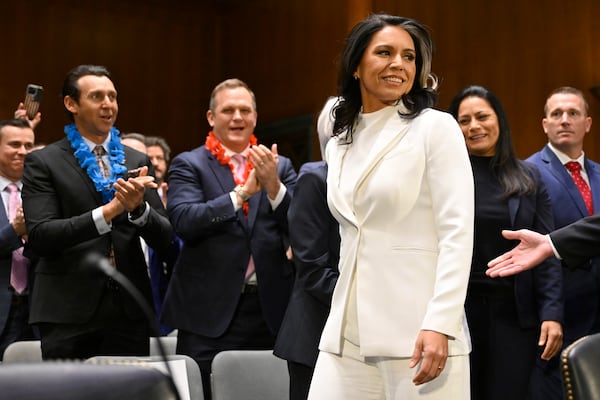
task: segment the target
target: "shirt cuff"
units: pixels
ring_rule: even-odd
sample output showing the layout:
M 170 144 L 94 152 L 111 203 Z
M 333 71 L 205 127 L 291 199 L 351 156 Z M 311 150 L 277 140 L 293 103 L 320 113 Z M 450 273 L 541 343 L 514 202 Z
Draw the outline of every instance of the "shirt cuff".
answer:
M 553 252 L 555 257 L 560 260 L 562 260 L 562 258 L 555 247 L 550 236 L 551 235 L 545 235 L 547 238 L 551 248 Z
M 92 210 L 92 217 L 97 230 L 100 235 L 110 232 L 112 229 L 112 223 L 107 223 L 104 217 L 102 210 L 102 206 Z
M 237 202 L 237 195 L 234 191 L 230 192 L 229 193 L 234 209 L 234 211 L 238 211 L 241 207 Z
M 128 220 L 132 223 L 137 226 L 143 226 L 147 223 L 149 214 L 150 212 L 150 208 L 149 204 L 145 201 L 145 209 L 142 215 L 135 219 L 132 219 L 130 213 L 128 213 Z
M 287 191 L 287 190 L 286 186 L 282 183 L 280 183 L 280 187 L 275 199 L 271 200 L 267 194 L 267 198 L 269 201 L 273 210 L 275 210 L 283 200 Z

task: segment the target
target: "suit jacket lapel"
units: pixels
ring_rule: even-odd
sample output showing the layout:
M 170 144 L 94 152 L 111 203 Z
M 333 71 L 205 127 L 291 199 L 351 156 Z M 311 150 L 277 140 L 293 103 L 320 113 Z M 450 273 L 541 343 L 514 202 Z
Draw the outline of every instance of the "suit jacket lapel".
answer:
M 517 213 L 520 205 L 520 196 L 513 196 L 508 199 L 508 206 L 511 224 L 511 226 L 514 230 L 515 226 Z
M 74 150 L 70 147 L 70 143 L 65 137 L 59 144 L 60 148 L 65 151 L 65 155 L 63 159 L 71 170 L 75 172 L 78 177 L 83 181 L 84 185 L 90 193 L 90 195 L 99 203 L 97 204 L 102 204 L 102 197 L 100 193 L 96 191 L 95 187 L 92 181 L 87 174 L 87 172 L 80 166 L 78 161 L 74 154 Z
M 223 192 L 224 193 L 228 193 L 232 190 L 230 189 L 235 186 L 235 182 L 233 176 L 229 167 L 223 165 L 215 158 L 213 154 L 207 151 L 208 156 L 208 164 L 215 177 L 216 180 Z M 248 231 L 248 223 L 244 215 L 243 209 L 241 207 L 237 212 L 238 218 L 244 230 Z M 251 203 L 249 201 L 250 213 L 252 209 Z M 252 201 L 254 197 L 258 197 L 259 196 L 254 196 L 249 200 Z
M 571 176 L 565 167 L 554 153 L 546 145 L 542 151 L 542 161 L 549 163 L 550 168 L 549 169 L 559 182 L 560 181 L 583 217 L 587 216 L 588 212 L 582 197 Z
M 584 161 L 586 171 L 588 175 L 588 178 L 592 195 L 594 211 L 596 214 L 600 209 L 600 185 L 594 184 L 600 179 L 599 175 L 600 171 L 597 170 L 596 165 L 590 163 L 586 157 Z
M 397 118 L 389 118 L 373 146 L 365 163 L 362 171 L 354 186 L 353 193 L 357 193 L 357 189 L 363 184 L 373 170 L 380 162 L 384 154 L 394 148 L 395 145 L 400 142 L 408 131 L 409 125 L 406 121 L 398 116 Z M 343 139 L 334 139 L 336 143 L 332 143 L 332 148 L 328 155 L 328 187 L 331 187 L 339 181 L 339 176 L 343 168 L 356 168 L 353 166 L 343 166 L 346 151 L 350 146 L 343 144 Z M 333 188 L 328 191 L 330 201 L 335 204 L 335 208 L 339 215 L 347 220 L 353 225 L 357 225 L 356 215 L 352 209 L 353 199 L 344 199 L 340 191 Z
M 403 139 L 409 128 L 409 125 L 407 121 L 397 115 L 395 115 L 387 120 L 387 122 L 378 136 L 374 144 L 364 165 L 364 169 L 356 183 L 355 188 L 353 192 L 356 193 L 358 188 L 363 184 L 373 170 L 379 163 L 385 154 L 391 150 Z
M 8 217 L 6 213 L 4 204 L 2 199 L 0 197 L 0 204 L 2 204 L 2 206 L 0 208 L 0 226 L 3 226 L 9 223 Z

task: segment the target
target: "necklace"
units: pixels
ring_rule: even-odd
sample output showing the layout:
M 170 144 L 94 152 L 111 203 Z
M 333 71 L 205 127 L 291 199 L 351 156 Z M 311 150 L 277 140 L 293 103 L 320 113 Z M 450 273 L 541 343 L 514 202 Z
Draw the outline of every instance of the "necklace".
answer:
M 75 124 L 70 124 L 65 126 L 64 131 L 71 146 L 75 150 L 74 155 L 78 161 L 81 168 L 85 170 L 87 174 L 94 184 L 96 191 L 100 193 L 105 204 L 111 201 L 114 196 L 115 190 L 113 186 L 117 179 L 121 178 L 126 170 L 123 148 L 119 136 L 119 132 L 116 128 L 112 127 L 109 133 L 110 139 L 107 144 L 108 150 L 108 155 L 111 172 L 110 176 L 105 178 L 100 169 L 95 156 L 84 141 Z
M 235 165 L 231 162 L 231 157 L 227 155 L 224 148 L 212 130 L 207 136 L 205 145 L 206 149 L 212 153 L 221 165 L 228 165 L 236 185 L 243 185 L 246 181 L 252 169 L 254 168 L 247 156 L 247 157 L 244 173 L 242 179 L 237 179 L 235 172 Z M 257 145 L 257 138 L 251 133 L 250 140 L 250 145 L 253 146 Z M 246 216 L 248 213 L 248 203 L 244 202 L 242 207 Z

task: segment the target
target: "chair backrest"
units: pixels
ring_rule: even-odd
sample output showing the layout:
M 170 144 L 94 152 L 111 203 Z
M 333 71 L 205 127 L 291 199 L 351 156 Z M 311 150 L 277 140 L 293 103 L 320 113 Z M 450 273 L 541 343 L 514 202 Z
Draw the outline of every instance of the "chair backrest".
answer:
M 24 363 L 38 362 L 42 361 L 41 344 L 39 340 L 35 340 L 31 341 L 20 341 L 12 343 L 6 348 L 3 359 L 3 362 L 8 363 L 15 363 L 19 362 Z M 166 355 L 172 355 L 176 354 L 175 352 L 177 340 L 176 336 L 159 337 L 165 349 Z M 150 337 L 150 341 L 149 356 L 161 356 L 157 342 L 159 339 L 155 337 Z
M 600 333 L 586 336 L 573 343 L 564 350 L 561 355 L 561 366 L 565 391 L 568 400 L 595 400 L 600 399 Z
M 156 355 L 161 356 L 159 346 L 157 342 L 160 340 L 162 344 L 165 349 L 166 355 L 172 355 L 176 354 L 177 336 L 162 336 L 158 338 L 156 337 L 150 337 L 150 342 L 149 355 L 152 356 Z
M 184 355 L 167 355 L 167 360 L 169 361 L 175 384 L 179 390 L 181 399 L 200 400 L 204 400 L 202 381 L 200 370 L 197 363 L 191 357 Z M 100 364 L 104 365 L 108 364 L 119 365 L 137 365 L 148 366 L 160 369 L 162 372 L 166 373 L 163 360 L 160 355 L 146 357 L 124 356 L 95 356 L 85 361 L 86 364 Z M 178 361 L 185 361 L 185 371 L 174 368 Z M 187 381 L 187 388 L 182 387 Z
M 289 378 L 286 361 L 274 356 L 272 350 L 232 350 L 221 352 L 216 355 L 212 363 L 211 383 L 213 400 L 235 400 L 239 399 L 250 400 L 282 400 L 289 399 Z
M 155 369 L 129 365 L 89 365 L 79 362 L 62 361 L 58 362 L 44 362 L 23 364 L 15 363 L 0 366 L 0 398 L 5 399 L 34 400 L 60 400 L 64 399 L 75 400 L 175 400 L 175 396 L 171 390 L 167 377 Z
M 37 363 L 42 361 L 41 341 L 37 340 L 30 341 L 19 341 L 11 343 L 5 350 L 3 358 L 3 363 Z

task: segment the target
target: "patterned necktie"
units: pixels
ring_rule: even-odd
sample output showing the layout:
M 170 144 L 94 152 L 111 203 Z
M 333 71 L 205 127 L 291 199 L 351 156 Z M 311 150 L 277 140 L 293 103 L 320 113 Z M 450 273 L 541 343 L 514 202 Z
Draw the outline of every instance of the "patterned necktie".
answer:
M 237 164 L 234 169 L 234 175 L 237 182 L 244 182 L 244 175 L 246 168 L 246 157 L 240 154 L 232 155 L 232 159 L 236 160 Z M 248 281 L 250 277 L 254 274 L 255 270 L 254 262 L 251 254 L 245 275 L 245 280 Z
M 566 168 L 569 170 L 573 178 L 575 184 L 580 192 L 582 196 L 589 214 L 592 215 L 593 213 L 593 201 L 591 191 L 589 186 L 581 176 L 581 165 L 577 162 L 572 161 L 565 164 Z
M 23 246 L 13 251 L 12 256 L 10 283 L 17 293 L 21 294 L 27 286 L 27 258 L 23 256 Z M 9 222 L 13 222 L 16 216 L 17 210 L 21 204 L 19 196 L 19 190 L 16 184 L 10 183 L 6 188 L 9 192 L 9 202 L 8 206 L 9 216 Z
M 235 165 L 234 173 L 235 177 L 238 182 L 243 182 L 244 180 L 244 174 L 246 167 L 246 157 L 240 154 L 236 154 L 231 157 L 237 162 L 237 165 Z
M 104 178 L 109 178 L 110 172 L 102 157 L 108 153 L 106 151 L 102 145 L 96 145 L 92 151 L 96 158 L 97 163 Z M 109 259 L 110 262 L 113 267 L 116 267 L 116 264 L 114 252 L 114 246 L 111 244 Z
M 93 150 L 94 155 L 96 156 L 97 162 L 101 172 L 104 177 L 104 178 L 108 178 L 110 174 L 108 169 L 103 159 L 103 156 L 107 154 L 106 151 L 102 145 L 97 145 Z

